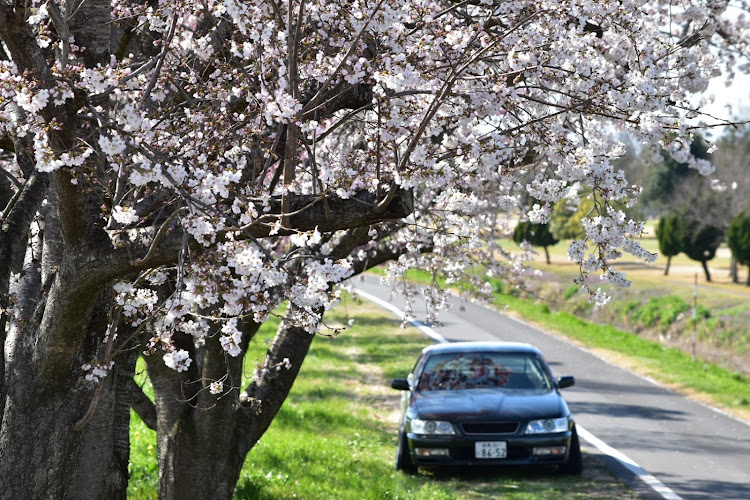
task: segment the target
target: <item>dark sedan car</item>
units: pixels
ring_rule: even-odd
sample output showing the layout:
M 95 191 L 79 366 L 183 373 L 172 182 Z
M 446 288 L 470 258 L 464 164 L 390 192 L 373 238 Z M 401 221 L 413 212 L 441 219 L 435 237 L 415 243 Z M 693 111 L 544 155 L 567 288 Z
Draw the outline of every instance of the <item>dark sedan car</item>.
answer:
M 555 380 L 541 353 L 529 344 L 497 342 L 462 342 L 436 345 L 425 348 L 409 377 L 393 379 L 391 387 L 404 391 L 402 420 L 400 427 L 396 469 L 415 474 L 418 466 L 558 464 L 562 472 L 579 475 L 583 469 L 578 437 L 573 419 L 559 389 L 573 385 L 575 379 L 568 375 Z

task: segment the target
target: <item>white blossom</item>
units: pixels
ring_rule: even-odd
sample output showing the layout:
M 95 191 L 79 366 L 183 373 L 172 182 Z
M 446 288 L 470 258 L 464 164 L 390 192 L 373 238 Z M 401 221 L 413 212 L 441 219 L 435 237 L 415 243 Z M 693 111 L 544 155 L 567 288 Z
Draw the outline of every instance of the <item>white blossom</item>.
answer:
M 121 153 L 126 149 L 126 144 L 122 137 L 114 133 L 111 137 L 107 137 L 103 135 L 99 137 L 98 144 L 102 151 L 109 156 L 113 156 Z
M 86 372 L 85 379 L 89 381 L 94 383 L 98 383 L 102 381 L 108 374 L 111 370 L 114 365 L 114 361 L 110 361 L 107 363 L 86 363 L 81 367 L 84 372 Z
M 114 220 L 121 224 L 126 225 L 135 223 L 140 220 L 135 210 L 131 207 L 124 207 L 117 204 L 113 209 L 112 216 Z
M 219 339 L 221 345 L 224 350 L 232 356 L 235 357 L 242 353 L 240 345 L 242 339 L 242 334 L 237 328 L 237 319 L 231 319 L 222 326 L 222 334 Z
M 167 352 L 163 357 L 164 362 L 166 366 L 180 372 L 187 371 L 192 361 L 187 351 L 180 349 L 182 350 L 175 350 Z

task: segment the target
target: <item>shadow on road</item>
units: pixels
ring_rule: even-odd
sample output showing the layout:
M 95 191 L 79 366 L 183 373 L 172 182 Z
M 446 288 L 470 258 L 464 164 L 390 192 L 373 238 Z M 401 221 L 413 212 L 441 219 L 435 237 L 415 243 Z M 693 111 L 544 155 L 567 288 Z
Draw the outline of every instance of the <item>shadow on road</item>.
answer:
M 670 485 L 673 490 L 678 493 L 683 500 L 705 500 L 709 498 L 712 500 L 741 500 L 750 499 L 750 484 L 745 483 L 721 481 L 701 480 L 681 481 L 677 478 L 670 477 L 667 475 L 661 475 L 660 479 L 664 482 Z M 708 491 L 711 495 L 706 497 Z
M 586 377 L 576 376 L 576 383 L 575 387 L 589 391 L 597 392 L 607 394 L 640 394 L 647 395 L 672 394 L 672 392 L 662 387 L 652 384 L 638 384 L 622 383 L 614 381 L 608 382 L 595 381 Z
M 598 402 L 572 402 L 568 401 L 571 411 L 574 415 L 589 414 L 610 417 L 620 417 L 643 418 L 666 421 L 685 420 L 688 416 L 686 413 L 657 407 L 626 404 L 600 403 Z

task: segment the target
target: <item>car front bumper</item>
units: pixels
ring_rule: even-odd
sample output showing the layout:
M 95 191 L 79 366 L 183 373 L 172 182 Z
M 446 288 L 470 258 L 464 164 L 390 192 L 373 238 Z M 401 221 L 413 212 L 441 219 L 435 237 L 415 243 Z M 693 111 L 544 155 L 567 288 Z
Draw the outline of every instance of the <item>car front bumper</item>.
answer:
M 570 448 L 571 430 L 561 433 L 538 435 L 514 435 L 456 436 L 427 436 L 410 433 L 407 434 L 411 455 L 415 464 L 421 466 L 435 465 L 444 466 L 478 466 L 511 465 L 546 464 L 559 464 L 565 462 Z M 475 458 L 475 443 L 482 441 L 503 441 L 507 443 L 507 456 L 503 458 Z M 563 453 L 545 454 L 538 454 L 543 449 L 548 451 L 556 448 Z M 564 450 L 559 449 L 564 446 Z

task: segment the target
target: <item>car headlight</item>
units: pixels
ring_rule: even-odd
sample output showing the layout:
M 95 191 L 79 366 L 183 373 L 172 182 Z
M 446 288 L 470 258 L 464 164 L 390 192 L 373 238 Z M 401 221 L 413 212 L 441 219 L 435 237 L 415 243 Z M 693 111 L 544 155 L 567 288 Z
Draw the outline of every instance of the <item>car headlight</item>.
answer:
M 568 431 L 569 421 L 569 417 L 562 417 L 563 418 L 533 420 L 529 422 L 526 429 L 526 434 L 533 434 L 556 433 Z
M 452 424 L 446 421 L 423 420 L 417 419 L 410 420 L 411 431 L 416 434 L 433 435 L 454 435 L 455 431 Z

